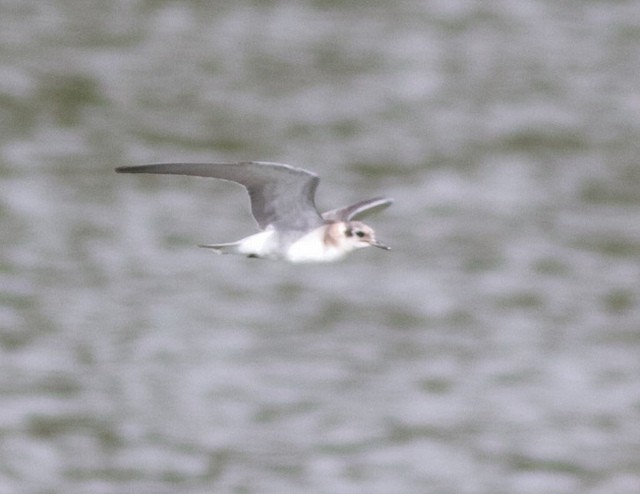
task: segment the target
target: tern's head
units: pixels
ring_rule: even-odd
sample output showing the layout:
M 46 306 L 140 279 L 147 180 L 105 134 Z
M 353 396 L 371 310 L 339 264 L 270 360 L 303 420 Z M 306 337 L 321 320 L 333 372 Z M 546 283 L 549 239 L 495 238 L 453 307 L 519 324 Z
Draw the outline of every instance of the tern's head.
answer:
M 374 230 L 370 227 L 358 221 L 340 222 L 339 231 L 343 245 L 351 250 L 371 246 L 389 250 L 390 248 L 376 240 Z

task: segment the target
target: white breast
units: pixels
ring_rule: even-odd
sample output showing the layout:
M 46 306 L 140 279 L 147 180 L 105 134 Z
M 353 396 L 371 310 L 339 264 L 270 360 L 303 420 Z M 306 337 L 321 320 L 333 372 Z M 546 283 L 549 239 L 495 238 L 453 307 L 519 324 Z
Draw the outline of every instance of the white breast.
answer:
M 344 257 L 348 252 L 339 245 L 328 245 L 325 243 L 326 235 L 326 226 L 322 226 L 305 235 L 291 245 L 288 249 L 285 256 L 288 261 L 296 263 L 313 262 L 329 262 L 338 260 Z

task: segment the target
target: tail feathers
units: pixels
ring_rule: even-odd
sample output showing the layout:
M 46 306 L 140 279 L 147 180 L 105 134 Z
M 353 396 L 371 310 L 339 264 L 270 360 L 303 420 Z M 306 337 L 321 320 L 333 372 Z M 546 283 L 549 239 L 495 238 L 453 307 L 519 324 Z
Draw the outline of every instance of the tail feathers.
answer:
M 238 254 L 239 252 L 238 247 L 240 242 L 232 242 L 234 243 L 213 244 L 199 245 L 199 247 L 215 250 L 214 251 L 219 254 Z

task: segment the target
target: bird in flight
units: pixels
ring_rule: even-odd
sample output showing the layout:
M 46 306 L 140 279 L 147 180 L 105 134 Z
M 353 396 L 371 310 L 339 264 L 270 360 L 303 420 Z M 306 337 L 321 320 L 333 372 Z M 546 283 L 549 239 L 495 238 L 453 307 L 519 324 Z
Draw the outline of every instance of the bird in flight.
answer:
M 265 162 L 243 162 L 239 163 L 165 163 L 118 167 L 116 173 L 140 173 L 185 175 L 214 178 L 238 183 L 246 188 L 250 198 L 252 214 L 261 231 L 236 242 L 200 245 L 221 254 L 233 254 L 256 258 L 283 260 L 295 263 L 328 262 L 340 260 L 353 250 L 371 246 L 386 250 L 391 248 L 376 240 L 374 229 L 357 220 L 364 216 L 385 209 L 393 203 L 392 199 L 381 197 L 361 201 L 346 207 L 331 210 L 321 214 L 316 208 L 314 199 L 319 177 L 312 172 L 284 164 Z

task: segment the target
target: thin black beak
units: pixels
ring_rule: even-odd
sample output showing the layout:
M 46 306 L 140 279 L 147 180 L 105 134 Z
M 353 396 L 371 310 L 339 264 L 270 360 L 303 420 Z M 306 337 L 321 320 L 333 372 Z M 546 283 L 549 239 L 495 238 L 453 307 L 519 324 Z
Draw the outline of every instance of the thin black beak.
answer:
M 390 250 L 392 249 L 388 246 L 384 244 L 377 241 L 373 241 L 369 244 L 371 245 L 378 248 L 385 250 Z

